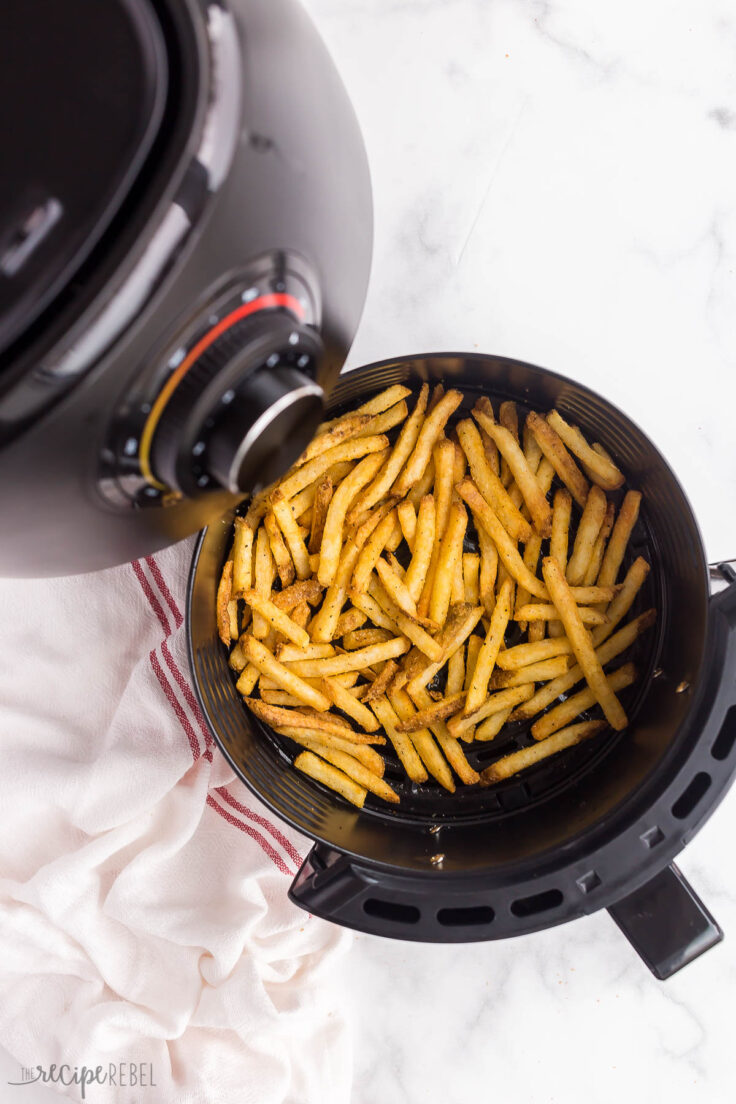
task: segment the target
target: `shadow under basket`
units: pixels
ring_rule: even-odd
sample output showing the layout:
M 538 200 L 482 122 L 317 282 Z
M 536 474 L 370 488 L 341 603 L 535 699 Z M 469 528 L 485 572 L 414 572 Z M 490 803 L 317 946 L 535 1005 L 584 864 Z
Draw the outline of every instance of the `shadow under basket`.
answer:
M 614 406 L 584 386 L 523 362 L 484 355 L 438 354 L 383 362 L 344 374 L 330 400 L 330 415 L 352 407 L 393 383 L 443 382 L 466 392 L 465 414 L 480 394 L 546 412 L 553 406 L 611 453 L 631 486 L 644 492 L 641 516 L 632 537 L 631 555 L 644 555 L 652 569 L 639 601 L 658 610 L 657 626 L 636 645 L 640 679 L 624 702 L 631 722 L 623 733 L 608 733 L 541 763 L 525 774 L 488 788 L 459 786 L 453 795 L 432 784 L 413 786 L 388 764 L 386 777 L 401 795 L 400 805 L 388 807 L 369 797 L 361 811 L 292 767 L 296 748 L 248 713 L 237 692 L 215 624 L 215 591 L 232 532 L 232 513 L 203 531 L 194 554 L 188 592 L 188 634 L 192 672 L 200 704 L 220 748 L 244 783 L 276 814 L 316 842 L 290 889 L 290 899 L 313 914 L 365 932 L 421 941 L 452 942 L 493 939 L 533 932 L 606 907 L 655 975 L 664 979 L 723 938 L 720 929 L 671 861 L 711 814 L 731 782 L 736 763 L 736 576 L 724 566 L 725 589 L 711 597 L 706 559 L 692 509 L 671 469 L 642 431 Z M 491 743 L 466 748 L 470 763 L 480 769 L 508 748 L 530 742 L 528 732 L 519 726 Z

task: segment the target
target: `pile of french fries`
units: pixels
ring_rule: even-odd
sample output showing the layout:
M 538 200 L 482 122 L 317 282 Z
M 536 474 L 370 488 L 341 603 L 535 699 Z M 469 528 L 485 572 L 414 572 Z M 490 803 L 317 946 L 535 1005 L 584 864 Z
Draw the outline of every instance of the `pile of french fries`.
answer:
M 497 419 L 489 398 L 478 398 L 469 417 L 457 414 L 464 394 L 424 384 L 410 409 L 411 390 L 393 385 L 352 412 L 323 424 L 309 447 L 283 479 L 254 497 L 244 517 L 235 518 L 234 538 L 217 592 L 218 630 L 247 706 L 256 716 L 302 748 L 293 765 L 361 808 L 368 793 L 395 804 L 400 798 L 384 778 L 385 762 L 377 747 L 390 743 L 410 781 L 419 785 L 432 777 L 443 787 L 496 783 L 611 726 L 623 730 L 628 720 L 617 694 L 638 678 L 632 662 L 604 670 L 656 621 L 652 608 L 621 626 L 648 574 L 649 564 L 639 556 L 619 582 L 627 545 L 640 509 L 640 492 L 621 492 L 618 511 L 606 493 L 620 490 L 625 478 L 600 444 L 591 444 L 557 412 L 529 414 L 521 425 L 515 403 L 501 402 Z M 466 745 L 495 739 L 508 723 L 531 719 L 531 744 L 499 758 L 480 775 L 466 759 Z M 602 719 L 579 719 L 598 706 Z

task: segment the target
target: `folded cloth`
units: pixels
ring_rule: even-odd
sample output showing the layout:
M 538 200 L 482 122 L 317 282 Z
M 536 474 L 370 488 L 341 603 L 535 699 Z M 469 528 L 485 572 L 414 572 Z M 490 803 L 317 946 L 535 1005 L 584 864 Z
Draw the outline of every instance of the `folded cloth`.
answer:
M 0 1041 L 24 1067 L 85 1066 L 136 1063 L 149 1067 L 155 1086 L 136 1089 L 108 1083 L 86 1087 L 86 1100 L 190 1104 L 345 1104 L 349 1098 L 351 1054 L 347 1029 L 331 987 L 329 967 L 349 945 L 349 934 L 301 911 L 287 901 L 287 887 L 308 848 L 308 841 L 275 818 L 238 780 L 214 745 L 191 688 L 183 623 L 185 583 L 192 550 L 192 540 L 123 567 L 83 577 L 38 581 L 0 581 L 0 745 L 2 753 L 0 783 Z M 73 1084 L 62 1092 L 81 1100 L 81 1089 Z

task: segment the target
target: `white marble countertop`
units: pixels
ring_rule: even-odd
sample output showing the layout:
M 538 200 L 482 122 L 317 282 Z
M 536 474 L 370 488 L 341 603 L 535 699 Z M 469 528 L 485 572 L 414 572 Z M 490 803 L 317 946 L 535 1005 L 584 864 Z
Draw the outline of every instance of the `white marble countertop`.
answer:
M 307 0 L 348 86 L 363 128 L 373 172 L 376 242 L 370 295 L 349 364 L 428 350 L 480 350 L 525 359 L 582 380 L 620 405 L 644 428 L 671 462 L 695 507 L 710 559 L 736 557 L 736 444 L 732 424 L 736 387 L 736 65 L 736 16 L 723 1 L 587 3 L 581 0 Z M 354 1104 L 579 1104 L 613 1104 L 621 1099 L 722 1104 L 735 1098 L 736 1072 L 730 1024 L 736 969 L 736 895 L 733 882 L 736 799 L 731 795 L 684 853 L 680 864 L 726 931 L 726 942 L 665 984 L 654 980 L 605 913 L 520 940 L 447 947 L 403 943 L 359 935 L 341 969 L 342 991 L 352 1010 L 355 1056 Z

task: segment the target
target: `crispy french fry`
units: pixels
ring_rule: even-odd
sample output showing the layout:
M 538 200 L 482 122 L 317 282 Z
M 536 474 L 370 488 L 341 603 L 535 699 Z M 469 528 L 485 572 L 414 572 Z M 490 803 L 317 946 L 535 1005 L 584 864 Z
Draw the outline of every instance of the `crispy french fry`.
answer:
M 511 708 L 509 707 L 494 714 L 487 718 L 476 727 L 474 734 L 473 739 L 479 741 L 489 741 L 495 738 L 499 733 L 507 722 L 511 713 Z
M 335 638 L 340 638 L 346 633 L 362 627 L 365 623 L 367 619 L 367 615 L 363 612 L 355 607 L 350 607 L 352 608 L 340 615 L 336 627 L 335 634 Z
M 428 772 L 446 789 L 450 792 L 455 792 L 455 784 L 449 767 L 442 753 L 437 746 L 431 732 L 426 727 L 413 732 L 409 735 L 415 748 Z M 407 721 L 416 714 L 416 708 L 404 689 L 400 689 L 393 693 L 389 693 L 389 700 L 398 718 L 402 721 Z
M 417 522 L 417 517 L 415 509 L 413 505 L 408 499 L 405 499 L 397 505 L 397 515 L 403 536 L 409 548 L 410 552 L 413 552 L 415 535 Z
M 524 565 L 532 574 L 536 575 L 541 549 L 542 539 L 539 535 L 535 533 L 526 544 L 524 549 L 523 560 Z M 522 606 L 528 602 L 531 596 L 526 588 L 520 585 L 517 587 L 516 604 L 517 610 Z M 522 624 L 522 631 L 526 629 L 526 624 Z
M 387 561 L 379 556 L 375 566 L 376 572 L 385 590 L 399 608 L 405 613 L 412 617 L 417 616 L 417 607 L 412 596 L 405 583 Z
M 565 637 L 547 639 L 532 643 L 520 644 L 499 653 L 497 660 L 497 665 L 504 670 L 513 670 L 557 656 L 572 654 L 572 648 L 569 640 Z
M 265 600 L 270 598 L 272 587 L 276 572 L 267 532 L 264 526 L 260 526 L 256 534 L 254 579 L 254 588 Z M 268 622 L 261 614 L 256 612 L 253 617 L 253 635 L 260 640 L 265 638 L 269 630 Z
M 314 689 L 276 659 L 261 642 L 254 637 L 246 637 L 243 644 L 245 658 L 263 674 L 272 679 L 279 687 L 299 698 L 305 703 L 320 711 L 326 711 L 330 705 L 329 699 L 320 692 Z M 334 662 L 334 660 L 325 660 L 321 661 L 304 661 L 308 663 L 323 662 Z M 318 674 L 323 674 L 328 672 L 319 671 Z
M 385 450 L 389 444 L 388 438 L 382 434 L 352 439 L 343 442 L 298 468 L 284 479 L 279 486 L 281 493 L 285 499 L 290 500 L 301 491 L 319 478 L 334 465 L 343 461 L 359 459 L 368 454 Z
M 556 608 L 550 604 L 539 604 L 527 603 L 515 611 L 515 620 L 524 621 L 553 621 L 558 620 L 558 614 Z M 580 619 L 584 625 L 602 625 L 607 623 L 607 617 L 598 610 L 586 606 L 578 607 Z
M 463 715 L 474 714 L 486 697 L 488 689 L 488 683 L 494 668 L 498 654 L 504 640 L 504 636 L 511 614 L 511 582 L 507 579 L 499 591 L 487 634 L 478 655 L 463 709 Z
M 532 726 L 531 733 L 535 740 L 544 740 L 560 728 L 577 718 L 582 712 L 595 706 L 597 701 L 594 691 L 589 687 L 568 698 L 562 703 L 541 716 Z M 638 676 L 634 663 L 627 663 L 609 675 L 607 681 L 612 694 L 632 685 Z
M 343 648 L 349 651 L 353 651 L 362 648 L 387 641 L 395 637 L 397 633 L 381 628 L 369 628 L 354 630 L 346 634 L 343 638 Z
M 373 713 L 354 696 L 348 689 L 344 687 L 335 678 L 323 678 L 321 682 L 321 688 L 325 695 L 329 697 L 334 706 L 351 717 L 367 732 L 374 732 L 378 730 L 379 724 Z
M 268 537 L 272 556 L 275 566 L 283 587 L 291 585 L 295 578 L 295 567 L 290 552 L 284 540 L 280 529 L 273 513 L 269 512 L 265 516 L 263 524 Z
M 353 411 L 323 424 L 318 427 L 317 433 L 321 434 L 328 431 L 334 426 L 346 419 L 356 415 L 373 415 L 381 413 L 411 395 L 411 389 L 403 385 L 396 384 L 390 387 L 374 396 Z
M 403 497 L 423 474 L 429 460 L 432 450 L 448 419 L 461 403 L 463 397 L 461 392 L 452 389 L 444 395 L 423 422 L 414 448 L 401 473 L 392 488 L 392 492 Z
M 481 780 L 482 784 L 491 784 L 512 776 L 546 758 L 595 735 L 606 727 L 603 721 L 587 721 L 564 728 L 544 743 L 533 745 L 499 759 L 482 773 Z
M 385 452 L 377 452 L 364 457 L 341 483 L 335 492 L 330 502 L 325 520 L 320 549 L 318 576 L 319 582 L 326 587 L 334 581 L 339 562 L 343 539 L 343 529 L 348 508 L 357 494 L 373 477 L 385 458 Z
M 397 727 L 400 732 L 412 733 L 422 728 L 428 727 L 437 720 L 444 720 L 456 714 L 462 709 L 465 698 L 465 692 L 461 691 L 451 696 L 445 697 L 418 711 L 411 718 L 401 721 Z
M 594 644 L 597 648 L 613 631 L 630 609 L 637 594 L 646 579 L 650 569 L 648 564 L 642 557 L 638 557 L 631 566 L 620 589 L 611 603 L 606 609 L 607 623 L 593 630 L 592 639 Z
M 480 600 L 479 574 L 480 570 L 480 555 L 476 553 L 463 553 L 462 558 L 462 565 L 464 588 L 464 601 L 476 607 Z
M 224 566 L 218 586 L 216 600 L 217 621 L 219 637 L 225 645 L 229 646 L 231 638 L 231 630 L 228 606 L 231 599 L 233 568 L 233 561 L 229 558 Z
M 462 553 L 463 541 L 467 525 L 467 514 L 463 506 L 458 502 L 452 502 L 447 525 L 438 557 L 433 588 L 430 596 L 428 612 L 430 619 L 441 625 L 445 622 L 450 601 L 453 573 L 456 564 Z
M 381 743 L 375 732 L 356 732 L 344 719 L 323 711 L 308 714 L 302 709 L 289 709 L 269 704 L 260 699 L 247 698 L 246 703 L 250 709 L 259 719 L 273 727 L 286 726 L 333 734 L 357 744 Z
M 468 607 L 463 603 L 450 608 L 447 620 L 437 638 L 442 648 L 442 654 L 438 660 L 427 663 L 425 658 L 419 652 L 416 671 L 412 665 L 409 672 L 410 680 L 407 684 L 407 692 L 413 697 L 414 693 L 425 688 L 426 684 L 435 676 L 455 649 L 463 644 L 476 626 L 482 615 L 482 607 Z M 405 666 L 409 668 L 408 660 Z
M 522 450 L 510 430 L 489 420 L 482 410 L 473 410 L 474 416 L 493 440 L 507 464 L 512 477 L 514 478 L 528 509 L 536 532 L 543 537 L 551 536 L 552 518 L 552 511 Z
M 447 677 L 445 693 L 448 697 L 459 692 L 464 689 L 465 673 L 465 664 L 464 649 L 461 645 L 458 649 L 451 654 L 447 662 Z
M 322 595 L 323 589 L 315 578 L 297 582 L 279 592 L 273 594 L 271 599 L 276 606 L 288 613 L 305 600 L 313 605 L 319 601 Z
M 508 534 L 494 512 L 482 496 L 473 482 L 466 478 L 456 488 L 459 494 L 468 505 L 473 513 L 477 525 L 481 525 L 487 532 L 495 544 L 500 558 L 513 578 L 536 597 L 547 599 L 548 595 L 546 587 L 526 568 L 514 542 Z
M 306 648 L 310 642 L 309 636 L 306 631 L 295 624 L 289 616 L 268 599 L 261 596 L 253 589 L 247 589 L 243 594 L 244 599 L 254 612 L 259 614 L 268 624 L 301 648 Z
M 463 687 L 466 691 L 469 690 L 473 675 L 477 662 L 478 655 L 483 645 L 483 638 L 475 634 L 468 637 L 467 646 L 467 654 L 465 668 L 464 684 Z
M 519 427 L 518 414 L 515 403 L 511 401 L 505 401 L 500 404 L 499 411 L 499 419 L 500 426 L 508 431 L 515 442 L 519 444 Z M 514 479 L 513 471 L 501 449 L 499 448 L 502 459 L 501 478 L 505 486 L 510 487 Z
M 570 667 L 570 658 L 564 655 L 555 657 L 511 671 L 496 670 L 490 680 L 489 687 L 492 691 L 531 683 L 542 682 L 555 679 L 559 676 L 564 676 Z
M 583 585 L 592 585 L 596 583 L 609 537 L 615 520 L 615 508 L 613 503 L 608 503 L 604 519 L 592 549 L 591 556 L 583 581 Z
M 534 684 L 525 684 L 487 695 L 482 702 L 473 712 L 466 715 L 457 714 L 448 721 L 448 730 L 456 738 L 461 737 L 464 732 L 472 728 L 487 717 L 503 709 L 510 708 L 531 697 L 534 691 Z
M 229 634 L 230 640 L 237 640 L 239 635 L 238 612 L 238 600 L 232 597 L 227 605 L 227 610 L 229 629 Z
M 294 564 L 298 579 L 307 579 L 311 574 L 309 556 L 303 538 L 289 506 L 288 502 L 281 489 L 277 488 L 272 494 L 270 500 L 273 513 L 280 528 Z
M 364 744 L 355 744 L 332 733 L 288 726 L 280 726 L 274 729 L 280 735 L 286 736 L 296 743 L 311 750 L 315 744 L 326 746 L 353 756 L 377 776 L 382 778 L 386 767 L 382 756 L 371 746 Z M 384 738 L 381 743 L 386 743 Z
M 383 612 L 396 626 L 399 633 L 405 636 L 430 659 L 439 659 L 442 654 L 442 648 L 438 640 L 434 639 L 418 621 L 405 614 L 400 610 L 391 597 L 377 580 L 373 580 L 370 585 L 370 595 L 378 604 Z M 424 624 L 432 624 L 424 621 Z
M 491 617 L 495 603 L 495 585 L 498 569 L 498 552 L 492 539 L 482 526 L 477 526 L 477 533 L 480 552 L 479 599 L 483 606 L 486 616 Z
M 599 585 L 610 585 L 616 582 L 621 564 L 623 560 L 632 530 L 638 518 L 641 500 L 641 492 L 633 491 L 627 491 L 618 513 L 603 559 L 597 581 Z
M 368 593 L 351 590 L 349 594 L 350 600 L 354 602 L 356 608 L 362 611 L 376 626 L 393 631 L 395 635 L 399 635 L 397 625 L 390 616 L 386 614 L 373 596 Z
M 419 504 L 424 496 L 432 491 L 434 483 L 434 459 L 431 457 L 423 475 L 413 486 L 406 496 L 407 500 L 418 509 Z
M 570 585 L 582 585 L 592 555 L 596 539 L 603 523 L 606 514 L 607 502 L 605 494 L 600 487 L 592 485 L 578 527 L 574 543 L 573 551 L 566 568 L 566 577 Z
M 336 654 L 334 646 L 328 643 L 311 643 L 307 636 L 307 645 L 299 646 L 293 643 L 280 645 L 276 655 L 280 662 L 284 663 L 302 659 L 324 658 Z
M 540 446 L 531 430 L 525 422 L 522 435 L 524 455 L 531 470 L 536 474 L 543 456 Z M 547 487 L 542 489 L 546 495 L 548 488 Z
M 456 559 L 452 579 L 450 601 L 454 603 L 465 601 L 465 591 L 462 558 L 462 550 Z
M 242 596 L 242 591 L 251 587 L 253 536 L 253 531 L 246 523 L 244 518 L 236 517 L 234 522 L 232 590 L 233 596 L 238 597 Z
M 479 775 L 468 763 L 465 754 L 456 738 L 449 731 L 446 723 L 442 720 L 435 720 L 428 727 L 437 739 L 443 752 L 460 779 L 467 785 L 474 785 L 479 779 Z M 430 708 L 432 701 L 424 686 L 413 689 L 407 687 L 409 695 L 417 706 L 421 709 Z
M 322 659 L 298 661 L 290 665 L 290 669 L 302 676 L 324 677 L 349 671 L 360 670 L 388 659 L 395 659 L 409 650 L 409 642 L 405 637 L 401 636 L 387 641 L 348 653 Z
M 345 687 L 353 686 L 358 680 L 359 676 L 359 672 L 349 672 L 331 677 Z M 279 689 L 278 684 L 267 676 L 263 676 L 259 681 L 259 688 L 268 690 Z M 303 678 L 303 681 L 317 690 L 321 690 L 321 678 L 311 676 Z M 302 705 L 302 712 L 307 711 L 309 707 Z M 338 717 L 334 719 L 342 720 Z
M 586 631 L 577 606 L 558 563 L 550 556 L 543 560 L 542 570 L 545 581 L 576 658 L 593 693 L 610 724 L 617 730 L 623 729 L 627 723 L 626 714 L 613 692 L 595 652 L 591 637 Z
M 371 415 L 365 414 L 353 414 L 344 418 L 326 432 L 317 435 L 302 454 L 297 463 L 300 466 L 323 454 L 343 441 L 354 437 L 371 422 Z
M 260 695 L 262 700 L 270 705 L 289 707 L 293 706 L 298 707 L 302 704 L 299 699 L 285 691 L 279 690 L 268 690 L 260 689 Z
M 371 703 L 371 707 L 393 746 L 407 774 L 412 781 L 418 783 L 427 781 L 427 773 L 412 741 L 408 736 L 397 731 L 399 720 L 388 699 L 383 696 Z
M 563 694 L 567 694 L 571 688 L 584 678 L 580 664 L 575 664 L 535 692 L 532 698 L 518 706 L 514 712 L 513 720 L 523 720 L 531 718 L 551 704 Z M 656 621 L 656 610 L 650 609 L 630 622 L 607 640 L 596 648 L 596 654 L 602 667 L 630 647 L 636 638 L 652 626 Z M 517 673 L 521 675 L 532 668 L 523 668 Z
M 318 480 L 313 505 L 308 553 L 313 554 L 319 553 L 328 509 L 334 493 L 334 485 L 330 475 L 327 473 Z
M 377 526 L 359 553 L 353 574 L 352 585 L 356 591 L 366 591 L 369 580 L 378 560 L 392 533 L 396 520 L 395 510 L 391 510 Z
M 550 544 L 550 554 L 557 562 L 564 573 L 566 569 L 569 544 L 569 527 L 571 515 L 572 499 L 570 493 L 565 489 L 558 489 L 555 493 L 553 503 L 553 513 L 552 530 Z M 564 635 L 564 630 L 560 620 L 553 617 L 547 627 L 549 637 L 556 637 Z M 534 618 L 531 620 L 546 620 L 543 618 Z
M 314 744 L 313 751 L 331 764 L 339 769 L 365 789 L 386 801 L 393 803 L 398 803 L 399 797 L 391 787 L 352 755 L 328 746 Z
M 398 666 L 393 659 L 384 663 L 383 667 L 363 696 L 363 701 L 367 703 L 371 703 L 385 694 L 388 686 L 391 681 L 393 676 L 398 669 Z
M 516 541 L 527 541 L 532 533 L 531 526 L 511 500 L 499 477 L 493 472 L 486 458 L 478 428 L 472 419 L 466 419 L 458 423 L 457 429 L 459 442 L 468 459 L 472 481 L 466 478 L 459 485 L 474 484 L 481 497 L 494 512 L 508 537 Z
M 298 755 L 294 761 L 294 766 L 303 773 L 338 793 L 347 800 L 359 808 L 363 807 L 367 791 L 364 787 L 359 785 L 340 770 L 320 758 L 308 749 Z
M 441 438 L 434 447 L 433 454 L 435 476 L 433 494 L 435 509 L 435 527 L 433 548 L 429 567 L 424 577 L 422 591 L 418 601 L 418 608 L 421 614 L 427 615 L 439 556 L 448 521 L 453 491 L 454 465 L 454 445 L 449 439 Z
M 348 515 L 348 523 L 353 523 L 360 514 L 375 505 L 388 493 L 414 448 L 424 419 L 429 391 L 428 385 L 424 384 L 421 389 L 414 409 L 406 421 L 390 454 L 371 482 L 361 494 Z
M 602 455 L 588 444 L 578 427 L 572 426 L 564 420 L 557 410 L 551 410 L 546 419 L 567 447 L 585 466 L 594 482 L 605 490 L 614 490 L 620 487 L 624 481 L 623 473 L 617 468 L 607 456 Z
M 454 442 L 454 466 L 453 483 L 457 483 L 465 476 L 467 468 L 467 459 L 464 452 L 458 442 Z
M 435 509 L 433 496 L 429 494 L 423 497 L 419 505 L 412 558 L 404 578 L 404 583 L 415 602 L 419 599 L 430 566 L 434 542 L 435 526 Z
M 589 488 L 588 481 L 578 467 L 561 439 L 550 424 L 536 412 L 530 412 L 527 418 L 527 422 L 545 456 L 549 460 L 560 479 L 568 489 L 580 507 L 584 507 Z
M 253 691 L 259 679 L 260 672 L 258 668 L 246 660 L 246 664 L 241 673 L 236 685 L 236 690 L 244 696 L 249 696 Z

